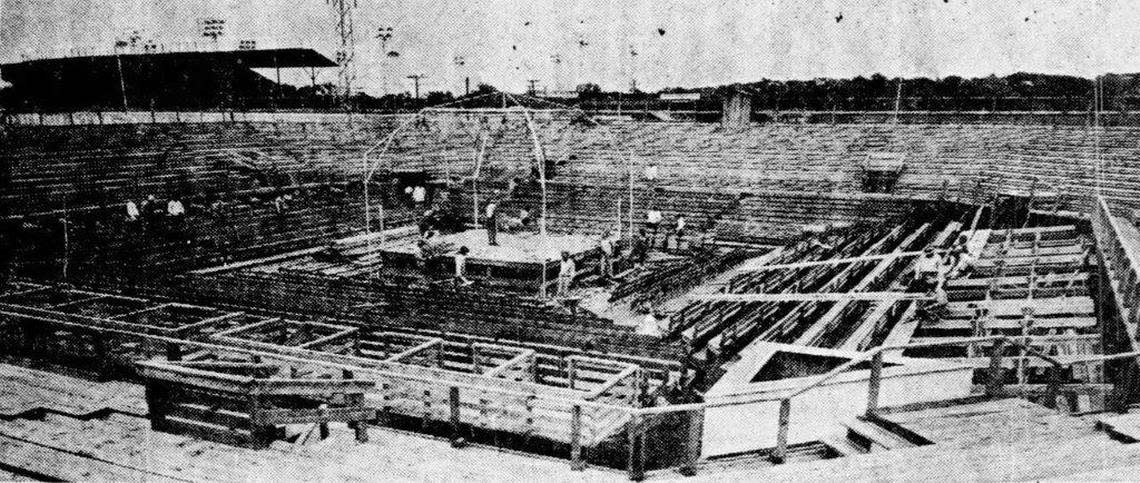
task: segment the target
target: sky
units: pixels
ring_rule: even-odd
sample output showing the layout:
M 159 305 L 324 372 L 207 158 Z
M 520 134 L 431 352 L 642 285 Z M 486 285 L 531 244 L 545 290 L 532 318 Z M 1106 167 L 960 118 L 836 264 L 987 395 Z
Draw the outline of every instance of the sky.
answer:
M 464 77 L 517 93 L 533 78 L 542 89 L 567 90 L 582 82 L 599 83 L 603 88 L 626 90 L 633 84 L 650 91 L 666 87 L 695 87 L 768 79 L 802 79 L 867 75 L 943 77 L 1001 75 L 1020 71 L 1087 76 L 1108 72 L 1140 72 L 1140 0 L 447 0 L 356 0 L 357 86 L 372 94 L 410 91 L 409 74 L 425 74 L 420 90 L 462 90 Z M 261 47 L 309 46 L 333 57 L 337 42 L 334 9 L 324 0 L 0 0 L 0 63 L 67 53 L 74 49 L 105 50 L 133 30 L 163 46 L 210 45 L 199 33 L 198 20 L 208 18 L 226 19 L 226 30 L 217 45 L 225 49 L 244 39 L 256 40 Z M 375 35 L 380 27 L 392 27 L 393 36 L 384 49 Z M 335 81 L 335 69 L 326 69 L 317 82 Z M 284 76 L 291 82 L 307 82 L 307 77 L 299 72 Z

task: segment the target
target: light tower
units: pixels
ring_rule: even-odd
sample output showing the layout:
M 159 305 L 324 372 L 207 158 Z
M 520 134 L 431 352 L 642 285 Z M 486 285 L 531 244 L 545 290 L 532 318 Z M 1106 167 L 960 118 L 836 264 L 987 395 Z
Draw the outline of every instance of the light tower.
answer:
M 355 75 L 353 68 L 355 42 L 353 22 L 353 12 L 356 7 L 356 0 L 325 0 L 333 5 L 337 13 L 337 31 L 339 38 L 339 45 L 336 54 L 336 61 L 339 67 L 338 76 L 338 95 L 343 106 L 347 107 L 350 101 Z
M 381 66 L 382 86 L 384 94 L 388 94 L 388 77 L 386 60 L 394 52 L 389 52 L 386 46 L 387 42 L 393 38 L 393 31 L 392 27 L 379 27 L 375 38 L 379 40 L 381 44 L 380 57 Z

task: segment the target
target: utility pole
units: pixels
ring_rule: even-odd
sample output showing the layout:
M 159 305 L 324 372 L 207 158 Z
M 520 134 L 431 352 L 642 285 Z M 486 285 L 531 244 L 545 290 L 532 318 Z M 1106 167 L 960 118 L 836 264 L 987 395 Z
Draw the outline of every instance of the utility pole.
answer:
M 469 77 L 465 76 L 464 73 L 466 62 L 465 57 L 458 55 L 454 57 L 453 62 L 456 67 L 457 72 L 460 76 L 464 77 L 465 87 L 465 91 L 464 96 L 469 95 L 470 89 L 470 81 Z
M 420 80 L 427 77 L 426 75 L 422 74 L 415 74 L 407 76 L 407 78 L 412 79 L 414 83 L 414 88 L 415 98 L 418 99 L 420 98 L 419 92 Z

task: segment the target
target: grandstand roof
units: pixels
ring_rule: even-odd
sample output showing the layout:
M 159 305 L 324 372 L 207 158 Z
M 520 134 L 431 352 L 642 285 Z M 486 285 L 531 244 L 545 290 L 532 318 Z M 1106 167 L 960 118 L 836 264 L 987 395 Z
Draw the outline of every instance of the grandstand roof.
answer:
M 75 65 L 86 66 L 92 63 L 113 62 L 116 58 L 131 59 L 144 59 L 150 62 L 163 63 L 173 61 L 197 60 L 214 61 L 220 63 L 237 63 L 249 68 L 264 68 L 333 67 L 337 65 L 334 61 L 312 49 L 300 48 L 283 48 L 277 49 L 214 51 L 162 52 L 152 53 L 124 53 L 120 55 L 110 54 L 57 58 L 37 59 L 0 65 L 4 70 L 7 79 L 9 70 L 18 71 L 22 69 L 64 67 Z
M 250 100 L 273 97 L 282 94 L 275 83 L 250 70 L 260 68 L 334 67 L 336 63 L 312 49 L 288 48 L 283 49 L 141 53 L 101 55 L 32 60 L 0 66 L 0 76 L 14 86 L 12 98 L 29 107 L 55 109 L 118 108 L 126 101 L 131 107 L 207 108 L 241 105 Z

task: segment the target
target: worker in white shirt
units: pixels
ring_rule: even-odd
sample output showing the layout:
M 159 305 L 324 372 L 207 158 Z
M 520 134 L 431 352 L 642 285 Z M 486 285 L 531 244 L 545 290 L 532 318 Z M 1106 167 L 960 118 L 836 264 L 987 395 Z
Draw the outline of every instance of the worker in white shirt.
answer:
M 928 292 L 938 284 L 942 268 L 942 257 L 931 247 L 927 247 L 915 265 L 915 277 L 918 291 L 924 292 Z
M 414 203 L 417 208 L 422 208 L 426 202 L 427 196 L 427 192 L 425 187 L 421 185 L 417 185 L 412 192 L 412 198 Z
M 649 240 L 649 246 L 652 248 L 656 246 L 656 238 L 662 219 L 662 213 L 657 210 L 649 210 L 647 213 L 647 218 L 646 225 L 650 231 Z
M 674 246 L 677 250 L 681 249 L 686 227 L 686 221 L 683 215 L 678 215 L 675 223 L 673 232 L 674 240 Z
M 651 182 L 656 180 L 659 174 L 657 165 L 651 165 L 645 168 L 645 176 L 646 180 Z
M 128 221 L 135 221 L 139 218 L 140 214 L 139 208 L 132 200 L 128 200 L 125 204 L 126 214 Z
M 455 284 L 461 286 L 467 286 L 473 283 L 465 277 L 466 271 L 466 266 L 469 250 L 467 246 L 462 246 L 454 257 L 455 263 Z
M 613 278 L 613 267 L 616 249 L 616 236 L 611 231 L 604 235 L 600 242 L 601 259 L 600 262 L 600 274 L 607 282 Z
M 576 275 L 576 265 L 574 261 L 570 256 L 569 252 L 563 251 L 561 254 L 561 260 L 557 283 L 557 296 L 562 297 L 568 295 L 574 279 Z
M 662 335 L 660 320 L 657 314 L 651 311 L 652 312 L 647 313 L 639 325 L 636 330 L 637 334 L 655 337 L 661 337 Z
M 177 217 L 185 215 L 185 208 L 181 201 L 174 199 L 170 199 L 167 204 L 167 212 L 169 216 Z
M 485 218 L 484 222 L 488 238 L 488 244 L 491 246 L 497 246 L 498 216 L 497 202 L 491 201 L 486 205 L 485 212 Z

